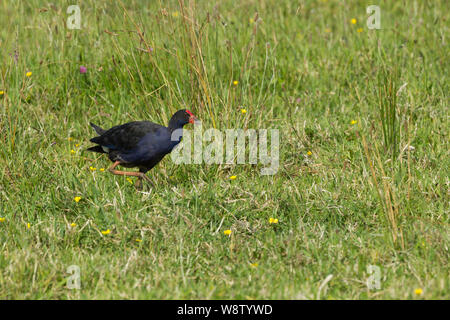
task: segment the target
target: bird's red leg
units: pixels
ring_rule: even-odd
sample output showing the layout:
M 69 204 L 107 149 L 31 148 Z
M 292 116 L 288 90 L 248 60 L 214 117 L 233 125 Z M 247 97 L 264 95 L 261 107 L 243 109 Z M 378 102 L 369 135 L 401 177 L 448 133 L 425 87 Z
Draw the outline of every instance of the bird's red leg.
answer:
M 120 175 L 131 176 L 141 177 L 142 173 L 138 172 L 133 172 L 125 171 L 115 170 L 114 168 L 121 163 L 119 162 L 121 161 L 117 161 L 113 163 L 113 164 L 108 170 L 112 173 L 116 175 Z
M 112 173 L 116 175 L 133 176 L 139 177 L 139 179 L 141 179 L 143 178 L 150 182 L 153 185 L 152 181 L 143 173 L 141 172 L 134 172 L 115 170 L 114 168 L 121 163 L 119 162 L 121 161 L 115 161 L 108 170 Z

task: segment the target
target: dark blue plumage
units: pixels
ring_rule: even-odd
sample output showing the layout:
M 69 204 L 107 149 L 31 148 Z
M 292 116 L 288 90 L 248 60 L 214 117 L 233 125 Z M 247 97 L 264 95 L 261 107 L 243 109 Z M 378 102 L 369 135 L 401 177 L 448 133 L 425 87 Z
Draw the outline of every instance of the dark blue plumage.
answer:
M 147 178 L 144 174 L 161 161 L 164 156 L 171 152 L 176 145 L 181 141 L 181 134 L 175 134 L 176 139 L 172 139 L 172 133 L 178 129 L 182 129 L 185 124 L 189 123 L 193 123 L 196 119 L 192 113 L 188 110 L 179 110 L 171 118 L 167 127 L 147 121 L 137 121 L 115 126 L 106 131 L 92 123 L 90 124 L 99 135 L 89 140 L 97 145 L 88 149 L 90 151 L 108 154 L 109 159 L 115 163 L 111 166 L 110 171 L 115 174 L 134 176 L 142 178 Z M 117 165 L 130 168 L 135 167 L 139 167 L 139 172 L 129 172 L 114 170 Z

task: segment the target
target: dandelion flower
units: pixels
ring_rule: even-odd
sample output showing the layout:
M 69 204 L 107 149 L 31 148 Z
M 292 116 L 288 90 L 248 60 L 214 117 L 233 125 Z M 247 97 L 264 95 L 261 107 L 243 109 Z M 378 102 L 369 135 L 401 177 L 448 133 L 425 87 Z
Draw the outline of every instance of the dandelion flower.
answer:
M 357 19 L 353 18 L 351 20 L 351 24 L 356 24 L 357 23 Z
M 229 235 L 227 236 L 231 235 L 231 232 L 233 232 L 229 229 L 224 231 L 224 235 Z
M 363 28 L 358 28 L 357 31 L 359 33 L 363 32 Z
M 310 156 L 312 155 L 312 152 L 311 151 L 307 151 L 307 155 Z
M 33 72 L 29 71 L 26 73 L 26 77 L 31 77 L 32 73 Z
M 87 72 L 87 68 L 84 66 L 80 66 L 79 72 L 82 74 L 85 74 Z
M 102 231 L 100 232 L 104 235 L 107 235 L 111 233 L 110 229 L 106 229 L 108 230 Z
M 77 226 L 77 224 L 76 223 L 72 223 L 69 225 L 73 228 Z
M 246 109 L 242 109 L 240 110 L 242 114 L 245 114 L 247 112 Z
M 415 295 L 419 295 L 418 296 L 423 294 L 423 290 L 420 288 L 418 288 L 414 290 Z
M 81 198 L 82 197 L 78 196 L 74 198 L 74 200 L 77 204 L 81 199 Z
M 30 223 L 27 223 L 27 227 L 29 230 L 31 226 Z
M 71 149 L 70 153 L 71 151 L 71 154 L 75 154 L 76 153 L 75 150 Z
M 4 217 L 0 217 L 0 222 L 4 222 L 5 220 L 5 218 Z
M 0 96 L 3 96 L 4 95 L 4 91 L 0 91 Z
M 89 167 L 90 171 L 96 171 L 96 168 L 91 166 Z
M 356 120 L 352 120 L 350 123 L 352 125 L 354 125 L 358 122 Z
M 75 143 L 75 147 L 79 147 L 81 145 L 77 143 L 76 145 Z
M 278 224 L 278 219 L 270 218 L 269 221 L 270 224 Z
M 127 181 L 131 184 L 133 184 L 133 180 L 132 182 L 131 178 L 126 178 Z
M 234 175 L 229 178 L 230 180 L 234 180 L 238 177 Z
M 236 80 L 234 80 L 233 83 L 234 86 L 237 86 L 239 82 Z
M 106 170 L 104 168 L 100 168 L 99 170 L 100 172 L 104 172 Z

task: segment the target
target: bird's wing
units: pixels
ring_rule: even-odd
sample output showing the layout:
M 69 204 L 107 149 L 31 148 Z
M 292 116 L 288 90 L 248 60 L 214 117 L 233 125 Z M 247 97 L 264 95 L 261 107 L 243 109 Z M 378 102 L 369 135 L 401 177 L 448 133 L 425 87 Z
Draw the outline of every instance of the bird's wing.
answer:
M 99 136 L 91 139 L 90 141 L 112 150 L 123 151 L 123 152 L 130 151 L 136 148 L 139 142 L 144 136 L 149 135 L 158 134 L 159 131 L 167 131 L 166 127 L 147 121 L 135 121 L 137 122 L 132 122 L 121 125 L 115 126 L 111 128 Z
M 171 141 L 171 132 L 167 127 L 164 127 L 148 133 L 142 137 L 134 148 L 121 153 L 120 158 L 124 161 L 130 163 L 144 163 L 152 160 L 157 158 L 160 159 L 168 153 L 172 151 L 173 147 L 179 142 L 177 141 Z

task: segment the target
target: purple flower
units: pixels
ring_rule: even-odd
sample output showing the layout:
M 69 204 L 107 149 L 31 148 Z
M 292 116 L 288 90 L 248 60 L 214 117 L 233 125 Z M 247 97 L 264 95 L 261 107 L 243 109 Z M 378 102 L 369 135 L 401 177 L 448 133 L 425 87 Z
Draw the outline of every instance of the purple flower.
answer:
M 80 66 L 80 69 L 79 70 L 81 74 L 85 74 L 87 72 L 87 68 L 84 66 Z

